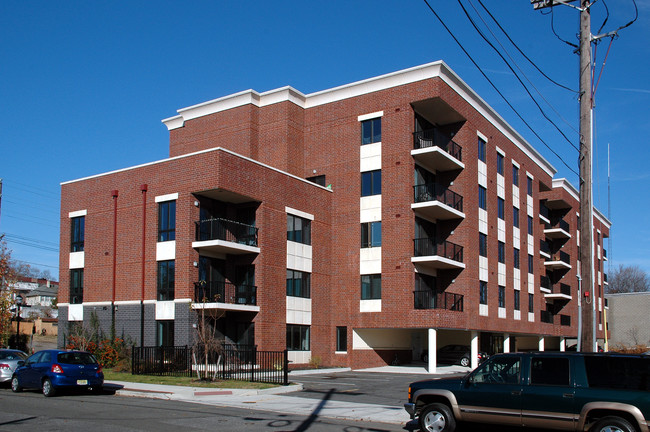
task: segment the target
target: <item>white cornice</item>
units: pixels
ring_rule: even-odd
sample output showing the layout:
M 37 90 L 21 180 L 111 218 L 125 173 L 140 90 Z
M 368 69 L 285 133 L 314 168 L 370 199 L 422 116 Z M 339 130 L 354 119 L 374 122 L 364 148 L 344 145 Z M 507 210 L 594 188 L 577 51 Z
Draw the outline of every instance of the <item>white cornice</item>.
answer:
M 578 204 L 580 201 L 579 196 L 579 192 L 577 188 L 565 178 L 559 178 L 557 179 L 553 179 L 552 184 L 552 188 L 561 188 L 566 190 L 576 201 Z M 594 206 L 593 209 L 595 217 L 608 228 L 611 228 L 612 223 Z

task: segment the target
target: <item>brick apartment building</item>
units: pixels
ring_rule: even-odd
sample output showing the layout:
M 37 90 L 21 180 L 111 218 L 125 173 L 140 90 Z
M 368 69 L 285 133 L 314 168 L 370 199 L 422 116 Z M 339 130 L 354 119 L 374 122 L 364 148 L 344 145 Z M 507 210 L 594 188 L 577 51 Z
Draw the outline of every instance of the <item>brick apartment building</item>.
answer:
M 162 121 L 170 131 L 169 158 L 61 184 L 60 329 L 89 320 L 94 313 L 107 333 L 114 318 L 117 333 L 127 335 L 140 346 L 192 344 L 199 309 L 216 319 L 218 329 L 228 341 L 273 350 L 288 349 L 293 364 L 304 364 L 317 355 L 325 365 L 370 366 L 420 358 L 421 352 L 454 343 L 469 345 L 475 353 L 533 349 L 564 349 L 568 340 L 578 336 L 578 192 L 567 180 L 555 178 L 556 170 L 443 62 L 436 62 L 306 95 L 290 87 L 259 93 L 249 90 L 178 110 L 178 115 Z M 609 235 L 610 222 L 596 210 L 593 222 L 598 326 L 597 338 L 602 339 L 604 239 Z M 435 355 L 429 355 L 429 368 L 435 368 Z

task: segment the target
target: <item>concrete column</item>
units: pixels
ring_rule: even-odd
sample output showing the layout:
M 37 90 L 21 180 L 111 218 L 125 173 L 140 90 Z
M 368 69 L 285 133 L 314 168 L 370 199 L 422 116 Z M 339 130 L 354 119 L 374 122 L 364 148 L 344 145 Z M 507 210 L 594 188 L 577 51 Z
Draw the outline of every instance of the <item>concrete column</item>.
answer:
M 428 328 L 428 369 L 429 373 L 434 374 L 436 373 L 437 357 L 437 330 L 433 328 Z
M 540 351 L 544 351 L 545 339 L 542 335 L 541 337 L 540 335 L 538 345 L 538 350 Z
M 503 346 L 503 352 L 505 353 L 509 353 L 510 351 L 510 335 L 509 333 L 505 333 L 504 335 Z
M 566 350 L 566 341 L 565 337 L 560 337 L 560 350 L 561 352 L 565 352 Z
M 479 336 L 477 331 L 471 331 L 471 348 L 470 350 L 471 360 L 470 362 L 472 370 L 479 366 L 478 365 L 479 340 Z

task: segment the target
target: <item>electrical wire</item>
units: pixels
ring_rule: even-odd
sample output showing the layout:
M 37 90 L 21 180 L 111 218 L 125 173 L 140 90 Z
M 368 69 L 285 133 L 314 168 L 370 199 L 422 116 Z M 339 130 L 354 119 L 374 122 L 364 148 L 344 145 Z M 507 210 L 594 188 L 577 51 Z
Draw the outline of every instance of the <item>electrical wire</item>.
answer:
M 471 17 L 467 10 L 462 3 L 461 0 L 457 0 L 464 13 L 474 28 L 488 45 L 495 51 L 514 75 L 545 119 L 555 127 L 555 128 L 572 147 L 579 152 L 579 147 L 575 145 L 557 125 L 548 116 L 537 101 L 523 81 L 507 60 L 495 46 L 488 39 L 479 28 Z
M 560 37 L 558 33 L 556 32 L 554 24 L 554 7 L 550 7 L 551 11 L 550 10 L 551 18 L 551 28 L 554 35 L 561 41 L 577 50 L 579 48 L 577 44 L 572 43 Z
M 469 59 L 493 88 L 513 111 L 518 117 L 545 146 L 573 173 L 580 177 L 579 173 L 565 162 L 556 151 L 554 151 L 521 115 L 510 102 L 496 86 L 461 43 L 429 3 L 428 0 L 423 0 L 426 5 L 453 39 L 459 46 L 460 48 Z
M 603 22 L 597 32 L 597 34 L 601 34 L 600 33 L 606 24 L 609 18 L 610 12 L 609 14 L 609 9 L 605 0 L 603 0 L 603 4 L 605 8 L 606 12 L 606 16 Z
M 557 86 L 572 92 L 579 95 L 579 92 L 569 87 L 559 83 L 554 80 L 541 70 L 535 62 L 528 57 L 518 45 L 510 36 L 507 31 L 503 28 L 499 22 L 485 5 L 482 0 L 478 0 L 479 3 L 497 25 L 499 28 L 517 50 L 540 74 L 546 78 L 551 82 Z
M 4 235 L 8 238 L 12 238 L 21 240 L 34 242 L 48 246 L 53 246 L 58 248 L 59 244 L 58 242 L 51 242 L 45 241 L 41 239 L 37 239 L 26 237 L 20 236 L 5 232 Z
M 56 269 L 60 268 L 58 266 L 46 265 L 48 264 L 35 263 L 27 261 L 15 259 L 16 260 L 12 259 L 13 262 L 17 262 L 34 265 L 45 267 L 47 267 Z M 55 275 L 54 277 L 56 277 Z

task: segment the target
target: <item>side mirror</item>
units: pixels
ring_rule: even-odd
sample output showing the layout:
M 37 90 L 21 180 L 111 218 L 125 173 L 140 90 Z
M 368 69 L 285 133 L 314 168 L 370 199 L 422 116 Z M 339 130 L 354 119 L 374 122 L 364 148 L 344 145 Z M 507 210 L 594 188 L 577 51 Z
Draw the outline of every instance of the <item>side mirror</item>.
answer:
M 17 366 L 20 367 L 25 365 L 25 361 L 21 360 L 17 362 Z

